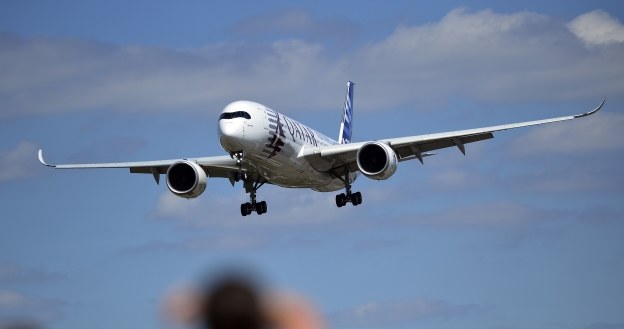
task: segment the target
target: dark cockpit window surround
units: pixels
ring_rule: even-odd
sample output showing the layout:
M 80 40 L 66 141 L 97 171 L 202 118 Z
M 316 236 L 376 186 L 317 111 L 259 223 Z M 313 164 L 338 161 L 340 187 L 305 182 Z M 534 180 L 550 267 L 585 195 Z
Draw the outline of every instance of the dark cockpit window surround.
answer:
M 224 119 L 229 119 L 240 118 L 251 119 L 251 117 L 249 113 L 244 111 L 237 111 L 235 112 L 226 112 L 221 114 L 219 120 Z

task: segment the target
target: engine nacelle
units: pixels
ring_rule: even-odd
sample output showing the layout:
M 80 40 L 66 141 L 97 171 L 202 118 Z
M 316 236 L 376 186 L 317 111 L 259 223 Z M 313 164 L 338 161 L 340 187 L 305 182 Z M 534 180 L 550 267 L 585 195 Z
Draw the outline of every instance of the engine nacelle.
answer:
M 197 163 L 186 160 L 182 160 L 171 165 L 167 171 L 166 177 L 169 190 L 177 196 L 185 198 L 193 198 L 197 197 L 204 192 L 207 184 L 207 174 Z
M 395 172 L 398 164 L 398 160 L 395 151 L 388 145 L 381 142 L 371 142 L 363 145 L 358 151 L 356 159 L 359 170 L 368 178 L 380 180 L 384 180 L 392 176 Z

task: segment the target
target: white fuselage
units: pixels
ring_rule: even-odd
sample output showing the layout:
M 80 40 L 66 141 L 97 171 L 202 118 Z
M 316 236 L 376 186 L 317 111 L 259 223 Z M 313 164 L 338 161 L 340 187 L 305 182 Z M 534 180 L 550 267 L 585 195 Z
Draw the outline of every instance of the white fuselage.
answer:
M 312 148 L 337 144 L 334 140 L 284 115 L 261 104 L 249 101 L 237 101 L 226 106 L 222 112 L 218 123 L 219 140 L 222 147 L 231 154 L 238 152 L 244 152 L 244 166 L 250 167 L 270 183 L 286 187 L 294 187 L 309 188 L 319 191 L 334 191 L 344 188 L 344 182 L 328 173 L 316 170 L 305 158 L 300 156 L 302 149 L 306 147 Z

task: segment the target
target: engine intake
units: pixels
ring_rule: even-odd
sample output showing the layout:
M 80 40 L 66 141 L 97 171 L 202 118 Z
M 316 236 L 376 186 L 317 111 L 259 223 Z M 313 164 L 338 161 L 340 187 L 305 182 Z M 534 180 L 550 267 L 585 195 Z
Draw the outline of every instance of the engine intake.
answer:
M 204 192 L 207 184 L 207 176 L 205 171 L 196 163 L 186 160 L 182 160 L 171 165 L 167 171 L 167 185 L 170 191 L 177 196 L 185 198 L 196 198 Z
M 392 176 L 396 170 L 398 162 L 396 154 L 390 146 L 381 142 L 371 142 L 366 144 L 365 144 L 359 149 L 356 157 L 358 168 L 363 174 L 369 178 L 380 180 L 384 180 Z

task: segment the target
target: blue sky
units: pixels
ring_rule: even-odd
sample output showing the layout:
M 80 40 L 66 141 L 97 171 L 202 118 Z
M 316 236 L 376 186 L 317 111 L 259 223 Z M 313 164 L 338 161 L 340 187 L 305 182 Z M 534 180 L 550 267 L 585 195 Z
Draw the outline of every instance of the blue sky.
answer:
M 295 290 L 311 299 L 333 328 L 624 328 L 624 239 L 624 176 L 621 170 L 624 152 L 624 8 L 619 1 L 439 1 L 432 5 L 413 1 L 377 2 L 224 2 L 109 1 L 96 3 L 80 1 L 2 1 L 0 13 L 0 326 L 25 317 L 47 328 L 163 328 L 161 305 L 171 287 L 193 281 L 203 272 L 232 262 L 247 264 L 263 275 L 274 289 Z M 496 134 L 494 140 L 468 145 L 466 156 L 451 148 L 419 162 L 403 163 L 391 179 L 379 182 L 360 177 L 353 190 L 363 192 L 363 205 L 336 209 L 333 194 L 264 186 L 258 196 L 270 204 L 267 215 L 240 217 L 239 204 L 248 200 L 242 188 L 217 179 L 209 180 L 206 192 L 195 200 L 177 199 L 148 175 L 130 175 L 126 170 L 56 171 L 39 166 L 35 152 L 43 147 L 50 162 L 132 161 L 222 155 L 216 136 L 217 115 L 231 100 L 246 99 L 261 102 L 330 136 L 337 136 L 346 80 L 356 81 L 354 140 L 397 137 L 537 119 L 586 112 L 608 96 L 604 111 L 587 119 Z

